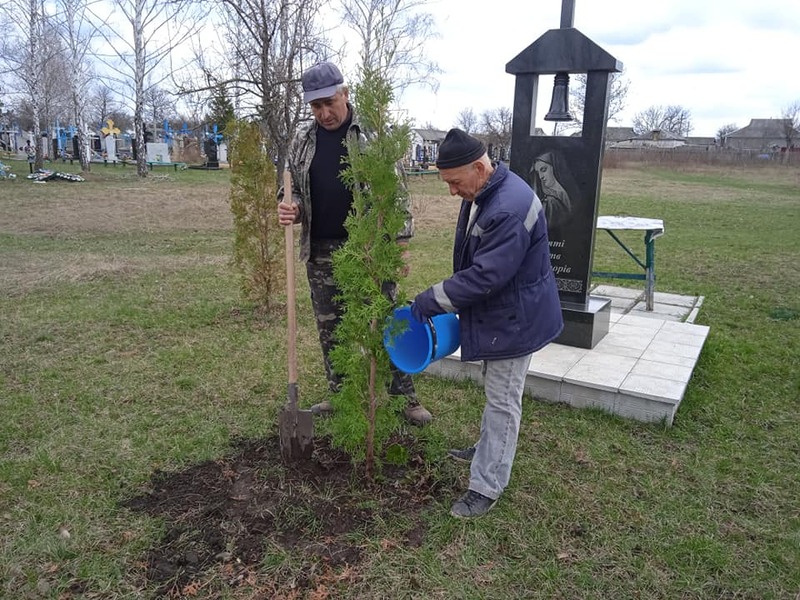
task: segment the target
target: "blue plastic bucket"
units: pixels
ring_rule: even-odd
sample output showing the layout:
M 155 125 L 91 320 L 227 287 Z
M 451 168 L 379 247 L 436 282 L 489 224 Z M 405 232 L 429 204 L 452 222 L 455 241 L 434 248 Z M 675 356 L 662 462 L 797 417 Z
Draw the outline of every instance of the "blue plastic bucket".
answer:
M 386 329 L 384 335 L 384 345 L 393 364 L 403 372 L 411 374 L 422 372 L 431 363 L 453 353 L 460 345 L 459 323 L 456 315 L 451 313 L 436 315 L 426 323 L 421 323 L 414 318 L 409 306 L 394 309 L 393 321 Z M 403 332 L 391 337 L 391 330 L 397 327 L 398 321 L 406 321 L 408 326 L 400 324 L 400 329 L 407 327 Z

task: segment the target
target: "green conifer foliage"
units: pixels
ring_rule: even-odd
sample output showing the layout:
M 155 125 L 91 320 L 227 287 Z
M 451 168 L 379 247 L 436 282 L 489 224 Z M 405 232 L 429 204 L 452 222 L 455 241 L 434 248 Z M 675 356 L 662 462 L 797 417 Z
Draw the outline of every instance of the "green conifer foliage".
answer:
M 260 128 L 256 123 L 241 121 L 228 122 L 229 158 L 231 169 L 230 206 L 234 217 L 234 244 L 233 263 L 241 275 L 241 285 L 244 295 L 263 309 L 267 313 L 273 309 L 275 296 L 283 290 L 284 282 L 283 231 L 277 221 L 276 198 L 276 169 L 265 150 L 265 145 Z
M 209 105 L 209 112 L 207 118 L 208 123 L 213 126 L 215 123 L 218 128 L 218 133 L 223 133 L 230 122 L 235 120 L 235 115 L 233 103 L 228 95 L 226 84 L 220 83 L 213 88 L 213 93 Z
M 389 108 L 393 97 L 390 84 L 375 71 L 365 70 L 353 89 L 355 109 L 367 135 L 367 140 L 348 140 L 348 167 L 343 175 L 344 182 L 353 190 L 354 200 L 352 211 L 346 222 L 348 241 L 334 255 L 334 275 L 341 292 L 345 311 L 337 332 L 337 346 L 331 357 L 336 370 L 344 376 L 343 388 L 333 399 L 335 410 L 331 425 L 334 443 L 345 449 L 356 461 L 365 460 L 367 476 L 373 476 L 375 453 L 399 426 L 398 411 L 405 399 L 390 400 L 386 388 L 391 376 L 389 358 L 383 346 L 384 327 L 394 307 L 380 290 L 384 281 L 399 281 L 403 273 L 402 249 L 395 239 L 404 227 L 408 199 L 398 166 L 408 146 L 409 128 L 407 124 L 393 122 Z

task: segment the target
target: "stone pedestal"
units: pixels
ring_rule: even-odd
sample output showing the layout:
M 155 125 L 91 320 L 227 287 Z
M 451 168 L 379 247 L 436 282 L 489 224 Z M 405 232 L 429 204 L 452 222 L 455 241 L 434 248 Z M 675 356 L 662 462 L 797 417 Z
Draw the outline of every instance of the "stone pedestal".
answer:
M 562 314 L 564 321 L 564 330 L 553 343 L 576 347 L 591 349 L 608 333 L 610 324 L 611 304 L 611 299 L 599 296 L 590 295 L 586 304 L 581 304 L 561 301 Z
M 116 149 L 116 139 L 113 134 L 108 134 L 105 139 L 106 153 L 106 161 L 114 164 L 117 160 Z

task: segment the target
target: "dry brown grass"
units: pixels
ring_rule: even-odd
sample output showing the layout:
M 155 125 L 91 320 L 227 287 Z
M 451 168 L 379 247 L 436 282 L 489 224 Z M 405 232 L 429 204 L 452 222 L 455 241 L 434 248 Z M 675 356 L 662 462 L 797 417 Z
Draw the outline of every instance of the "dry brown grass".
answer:
M 227 198 L 228 184 L 212 183 L 207 185 L 189 186 L 176 180 L 164 179 L 152 179 L 142 182 L 131 178 L 111 181 L 77 183 L 53 182 L 39 184 L 23 181 L 4 186 L 3 196 L 8 189 L 9 195 L 2 203 L 0 214 L 0 233 L 70 236 L 85 234 L 182 231 L 191 230 L 222 230 L 231 228 L 232 221 Z
M 209 256 L 174 254 L 153 249 L 143 254 L 134 247 L 143 245 L 145 237 L 155 235 L 179 236 L 191 233 L 217 233 L 232 229 L 232 219 L 227 200 L 228 189 L 227 180 L 214 180 L 193 184 L 168 175 L 156 175 L 145 182 L 126 172 L 110 178 L 90 174 L 84 183 L 72 183 L 57 181 L 38 184 L 25 180 L 3 183 L 1 188 L 0 235 L 13 235 L 17 242 L 3 253 L 0 262 L 0 290 L 7 295 L 18 295 L 38 286 L 61 282 L 85 281 L 101 278 L 123 278 L 149 271 L 172 271 L 199 264 L 223 264 L 229 259 L 227 255 Z M 75 244 L 74 250 L 54 252 L 47 242 L 48 238 L 67 239 Z M 157 242 L 168 250 L 170 241 L 168 236 Z M 96 242 L 97 238 L 110 238 L 106 241 Z
M 195 256 L 169 252 L 169 239 L 197 233 L 222 234 L 232 229 L 232 219 L 228 204 L 228 181 L 218 173 L 161 173 L 142 181 L 131 171 L 101 169 L 88 175 L 86 183 L 52 182 L 37 184 L 21 179 L 11 182 L 0 182 L 0 235 L 13 235 L 17 241 L 0 254 L 0 290 L 7 294 L 17 294 L 38 286 L 58 282 L 127 277 L 149 271 L 172 271 L 197 264 L 222 264 L 230 258 L 224 247 L 217 256 Z M 769 194 L 771 203 L 796 202 L 791 195 L 775 194 L 775 184 L 800 186 L 800 170 L 793 169 L 787 180 L 787 168 L 777 165 L 747 169 L 747 187 L 709 185 L 708 175 L 720 181 L 730 178 L 741 178 L 741 169 L 725 166 L 685 165 L 682 171 L 655 176 L 653 169 L 631 168 L 606 169 L 603 176 L 603 195 L 621 200 L 633 199 L 644 189 L 649 197 L 670 201 L 692 201 L 701 191 L 703 200 L 721 204 L 741 201 L 743 194 L 755 200 Z M 429 235 L 452 235 L 460 204 L 460 199 L 449 196 L 446 185 L 438 179 L 410 180 L 412 207 L 418 232 L 423 238 Z M 54 252 L 44 241 L 50 238 L 74 240 L 75 247 Z M 119 245 L 107 243 L 86 247 L 78 242 L 118 235 Z M 148 245 L 147 235 L 157 237 L 156 248 L 144 255 L 133 246 Z
M 422 194 L 415 194 L 412 187 L 412 210 L 416 228 L 430 228 L 435 230 L 444 227 L 454 228 L 461 203 L 460 199 L 444 195 Z M 445 189 L 442 194 L 447 194 Z
M 603 173 L 602 196 L 622 198 L 635 198 L 643 195 L 663 201 L 688 202 L 705 201 L 715 203 L 739 202 L 744 198 L 754 201 L 768 201 L 772 205 L 796 203 L 794 194 L 780 192 L 794 188 L 800 189 L 800 169 L 775 166 L 744 169 L 725 166 L 687 165 L 677 171 L 647 169 L 639 165 L 630 165 L 626 168 L 605 169 Z
M 203 232 L 217 234 L 232 230 L 232 218 L 229 208 L 227 179 L 188 181 L 172 175 L 157 175 L 142 181 L 131 172 L 113 173 L 104 170 L 97 174 L 89 174 L 85 183 L 52 182 L 37 184 L 27 181 L 5 182 L 1 188 L 0 233 L 32 241 L 26 248 L 7 248 L 0 263 L 0 291 L 16 296 L 38 286 L 61 282 L 74 282 L 105 278 L 125 278 L 149 271 L 172 271 L 199 264 L 223 264 L 230 255 L 206 256 L 177 255 L 155 251 L 143 256 L 130 246 L 148 245 L 147 236 L 156 236 L 158 245 L 168 245 L 170 237 Z M 448 195 L 443 183 L 436 181 L 412 182 L 412 208 L 418 230 L 453 231 L 461 201 Z M 70 251 L 53 252 L 43 241 L 49 238 L 73 240 L 76 247 Z M 119 240 L 118 247 L 112 242 L 89 248 L 82 243 L 110 236 Z
M 173 272 L 190 267 L 204 265 L 219 265 L 227 263 L 228 256 L 166 256 L 150 257 L 112 256 L 90 253 L 61 254 L 56 257 L 49 253 L 6 253 L 4 261 L 0 266 L 0 290 L 11 296 L 21 295 L 39 286 L 57 283 L 70 283 L 103 279 L 120 279 L 153 271 L 162 273 Z

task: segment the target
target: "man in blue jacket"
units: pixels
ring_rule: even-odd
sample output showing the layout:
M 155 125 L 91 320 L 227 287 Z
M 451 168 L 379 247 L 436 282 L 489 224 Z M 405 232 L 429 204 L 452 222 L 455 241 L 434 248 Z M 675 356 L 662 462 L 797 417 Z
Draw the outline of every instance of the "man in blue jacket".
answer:
M 532 354 L 556 338 L 563 328 L 560 304 L 550 261 L 546 221 L 541 202 L 530 187 L 502 163 L 492 164 L 483 143 L 458 129 L 451 129 L 441 144 L 436 164 L 452 195 L 460 195 L 463 200 L 456 228 L 453 259 L 453 275 L 417 295 L 411 307 L 413 316 L 421 321 L 441 313 L 456 312 L 459 316 L 462 361 L 482 360 L 486 400 L 478 442 L 471 448 L 449 451 L 454 458 L 471 461 L 470 488 L 450 509 L 454 517 L 475 517 L 485 514 L 494 504 L 508 484 L 516 450 L 526 377 Z

